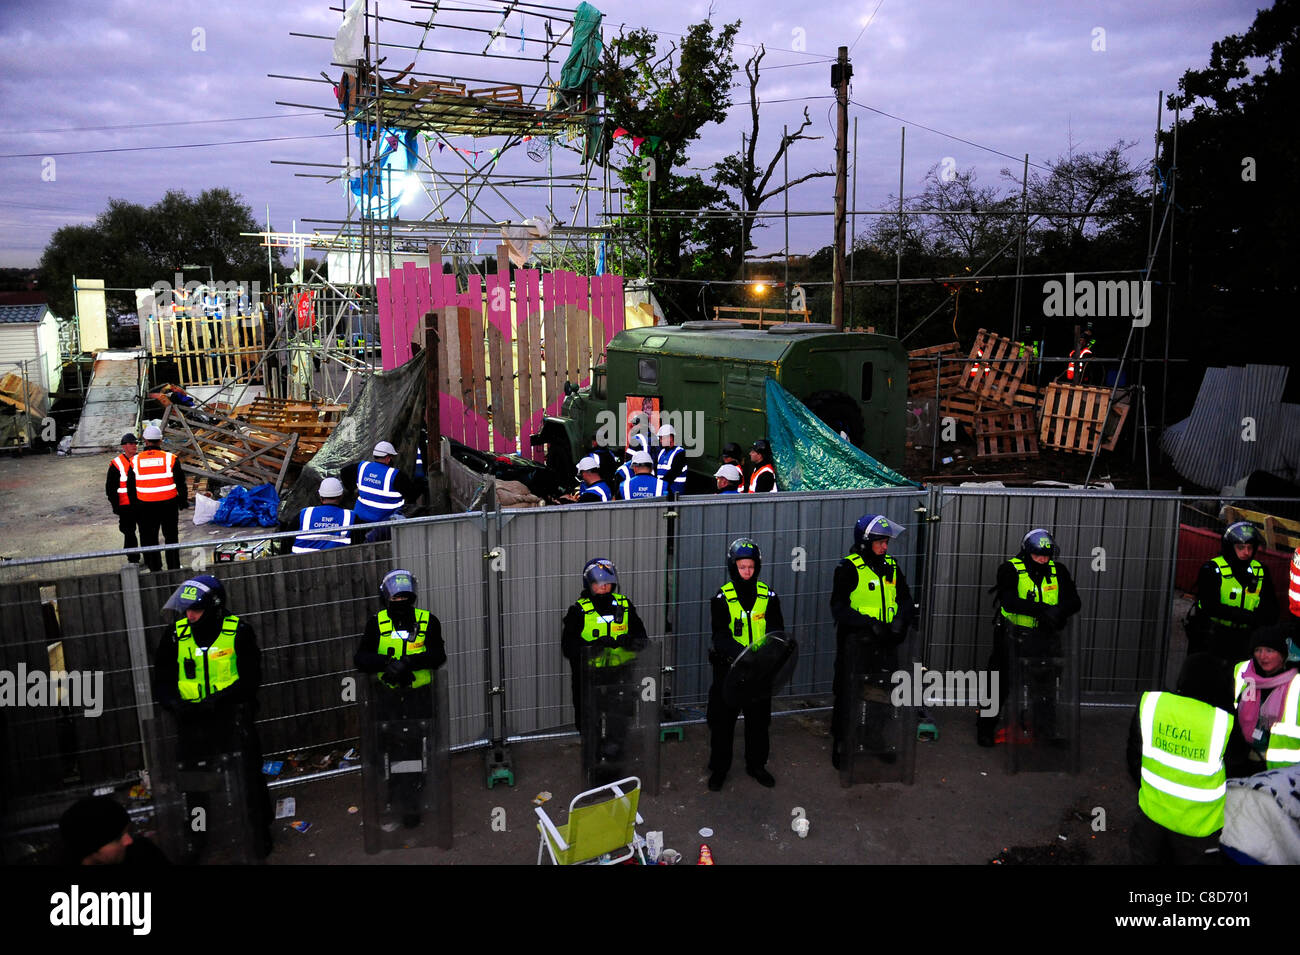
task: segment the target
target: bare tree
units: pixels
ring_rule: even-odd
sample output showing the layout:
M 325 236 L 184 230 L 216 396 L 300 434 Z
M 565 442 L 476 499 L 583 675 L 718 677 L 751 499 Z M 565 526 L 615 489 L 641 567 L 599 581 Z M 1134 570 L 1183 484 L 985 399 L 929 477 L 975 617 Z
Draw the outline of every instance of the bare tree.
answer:
M 760 171 L 756 155 L 760 129 L 760 99 L 757 92 L 761 61 L 765 54 L 765 47 L 761 44 L 744 65 L 748 82 L 751 123 L 742 151 L 725 157 L 714 165 L 713 181 L 719 186 L 735 190 L 739 196 L 739 205 L 732 206 L 743 213 L 746 237 L 752 233 L 754 216 L 768 200 L 781 195 L 798 184 L 817 178 L 834 176 L 834 171 L 817 170 L 774 185 L 772 180 L 788 150 L 795 142 L 816 140 L 823 137 L 806 135 L 805 130 L 813 124 L 805 106 L 802 121 L 798 129 L 783 131 L 779 144 L 770 159 Z M 739 275 L 747 249 L 738 242 L 733 256 L 734 272 Z

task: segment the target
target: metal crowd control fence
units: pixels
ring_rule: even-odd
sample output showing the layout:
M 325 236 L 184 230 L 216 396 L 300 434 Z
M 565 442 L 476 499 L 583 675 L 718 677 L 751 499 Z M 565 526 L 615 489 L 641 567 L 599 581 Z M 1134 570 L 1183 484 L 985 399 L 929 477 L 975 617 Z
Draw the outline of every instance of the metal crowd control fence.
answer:
M 709 600 L 725 580 L 725 548 L 734 537 L 751 536 L 763 550 L 762 578 L 780 594 L 787 628 L 801 644 L 800 664 L 786 696 L 805 699 L 830 692 L 835 642 L 829 600 L 835 564 L 850 548 L 853 522 L 863 513 L 880 512 L 908 528 L 891 546 L 920 604 L 924 662 L 936 669 L 982 669 L 990 647 L 995 567 L 1016 551 L 1025 532 L 1040 525 L 1053 531 L 1084 603 L 1075 626 L 1082 650 L 1084 699 L 1130 701 L 1141 689 L 1161 685 L 1170 641 L 1181 500 L 1173 494 L 987 488 L 936 488 L 770 495 L 481 512 L 393 522 L 390 541 L 317 553 L 213 565 L 194 543 L 156 549 L 180 552 L 184 569 L 141 575 L 138 564 L 122 567 L 123 551 L 0 564 L 0 695 L 0 795 L 21 825 L 29 806 L 49 812 L 61 796 L 127 780 L 144 768 L 139 724 L 153 715 L 153 654 L 168 632 L 159 607 L 182 580 L 201 570 L 216 574 L 227 586 L 230 610 L 248 619 L 258 636 L 264 666 L 259 721 L 267 756 L 356 745 L 357 708 L 346 688 L 356 647 L 368 617 L 378 610 L 378 581 L 394 566 L 408 566 L 419 577 L 420 603 L 440 617 L 449 656 L 452 746 L 463 749 L 494 741 L 572 730 L 569 668 L 559 649 L 563 614 L 579 595 L 583 564 L 592 557 L 609 557 L 650 633 L 665 636 L 664 700 L 679 708 L 678 719 L 702 719 L 709 683 Z M 95 701 L 70 685 L 62 705 L 40 691 L 52 671 L 98 675 L 103 689 Z

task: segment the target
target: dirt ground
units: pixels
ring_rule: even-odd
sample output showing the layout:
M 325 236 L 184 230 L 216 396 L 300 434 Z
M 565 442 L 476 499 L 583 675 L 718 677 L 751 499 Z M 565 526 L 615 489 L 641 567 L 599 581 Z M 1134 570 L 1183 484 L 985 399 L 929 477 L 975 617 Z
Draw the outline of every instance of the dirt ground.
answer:
M 766 790 L 743 772 L 743 723 L 738 726 L 737 760 L 722 792 L 707 791 L 707 731 L 703 725 L 687 726 L 685 741 L 666 741 L 661 748 L 661 791 L 641 798 L 642 831 L 662 830 L 665 845 L 683 854 L 682 865 L 695 863 L 701 843 L 709 845 L 717 864 L 980 864 L 1017 862 L 1114 864 L 1127 862 L 1128 828 L 1137 813 L 1136 790 L 1122 765 L 1130 712 L 1129 708 L 1085 708 L 1081 774 L 1075 776 L 1047 773 L 1007 774 L 1005 746 L 982 750 L 974 741 L 974 710 L 936 710 L 940 740 L 918 744 L 915 783 L 842 787 L 829 762 L 828 715 L 816 714 L 780 717 L 773 722 L 770 768 L 778 784 Z M 453 846 L 450 850 L 413 848 L 367 855 L 363 848 L 360 817 L 361 779 L 359 772 L 272 789 L 273 798 L 295 797 L 296 819 L 312 824 L 303 834 L 278 821 L 270 864 L 534 864 L 538 841 L 533 798 L 543 791 L 554 794 L 544 807 L 561 824 L 570 799 L 583 788 L 579 770 L 580 750 L 577 738 L 521 743 L 512 748 L 516 784 L 486 789 L 482 751 L 453 755 Z M 790 825 L 800 811 L 811 822 L 807 837 L 800 840 Z
M 0 455 L 0 559 L 82 554 L 122 548 L 122 537 L 104 492 L 105 477 L 115 454 L 67 455 L 32 452 Z M 179 541 L 207 545 L 226 540 L 259 536 L 256 528 L 228 528 L 212 525 L 194 526 L 192 508 L 180 514 Z

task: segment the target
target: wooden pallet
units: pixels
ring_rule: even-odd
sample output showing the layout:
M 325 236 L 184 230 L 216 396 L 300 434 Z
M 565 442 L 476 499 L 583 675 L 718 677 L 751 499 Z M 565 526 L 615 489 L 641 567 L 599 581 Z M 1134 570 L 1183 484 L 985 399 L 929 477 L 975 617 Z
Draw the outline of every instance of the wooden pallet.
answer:
M 986 459 L 1027 458 L 1039 456 L 1038 430 L 1034 411 L 1028 407 L 1008 410 L 982 411 L 976 414 L 974 423 L 977 457 Z
M 297 463 L 307 463 L 327 440 L 346 409 L 346 405 L 316 403 L 258 396 L 244 417 L 252 428 L 263 430 L 297 434 L 298 440 L 292 459 Z
M 958 341 L 909 351 L 909 369 L 908 396 L 914 398 L 933 398 L 936 393 L 936 375 L 938 378 L 938 389 L 941 396 L 958 388 L 965 370 L 965 355 Z
M 280 492 L 299 439 L 299 435 L 254 428 L 238 420 L 215 414 L 191 411 L 174 404 L 167 407 L 162 424 L 165 448 L 177 454 L 184 471 L 216 482 L 254 486 L 270 483 Z
M 1102 435 L 1108 412 L 1110 391 L 1106 388 L 1054 383 L 1047 385 L 1040 427 L 1040 442 L 1042 446 L 1074 453 L 1091 454 Z
M 1032 354 L 1028 346 L 980 328 L 968 357 L 961 381 L 961 387 L 997 404 L 1011 404 L 1027 372 Z

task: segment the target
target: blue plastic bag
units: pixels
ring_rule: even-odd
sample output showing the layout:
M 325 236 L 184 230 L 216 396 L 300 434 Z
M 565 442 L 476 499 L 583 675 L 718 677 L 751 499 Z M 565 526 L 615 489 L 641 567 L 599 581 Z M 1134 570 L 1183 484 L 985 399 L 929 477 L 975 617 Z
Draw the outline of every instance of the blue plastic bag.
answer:
M 268 483 L 249 490 L 241 486 L 235 486 L 221 502 L 211 523 L 231 527 L 252 526 L 273 527 L 277 525 L 279 501 L 273 484 Z

